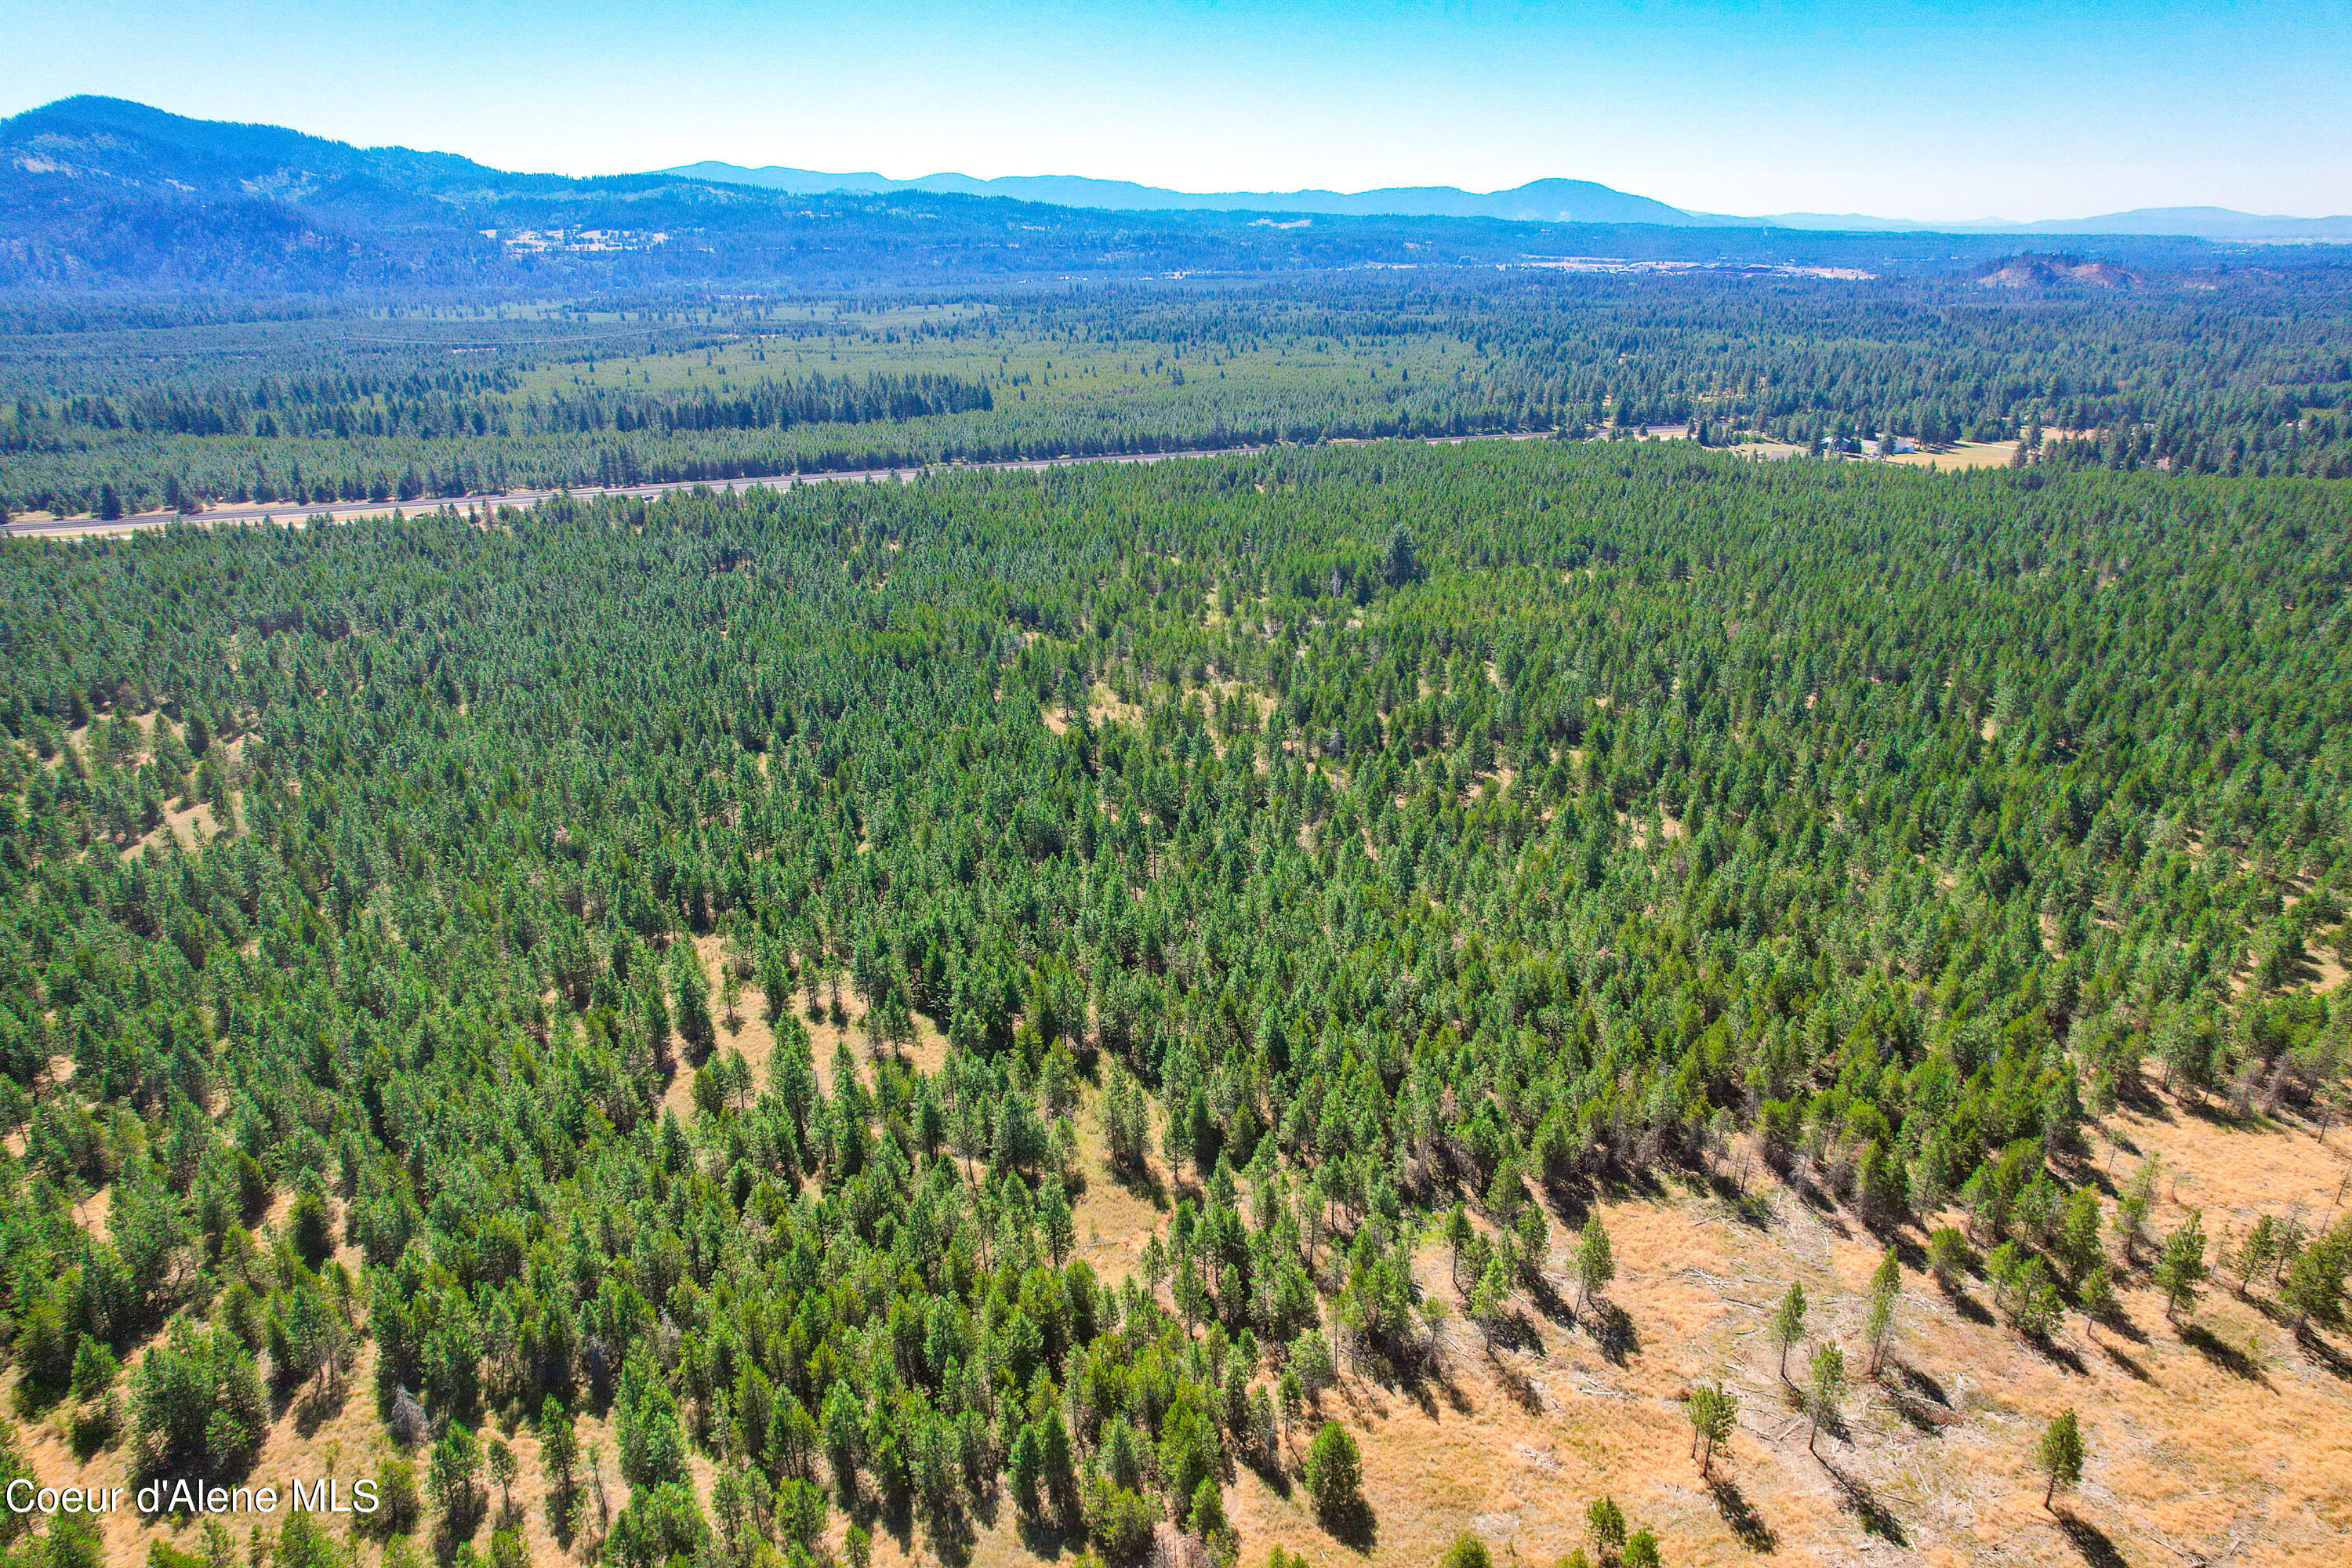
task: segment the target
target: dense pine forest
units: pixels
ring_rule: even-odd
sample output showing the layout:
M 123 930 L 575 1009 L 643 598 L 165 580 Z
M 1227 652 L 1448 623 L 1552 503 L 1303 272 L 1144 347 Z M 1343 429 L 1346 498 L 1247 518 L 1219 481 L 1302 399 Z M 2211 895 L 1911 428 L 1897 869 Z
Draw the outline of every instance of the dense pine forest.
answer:
M 2096 431 L 2020 470 L 1752 463 L 1677 444 L 1361 445 L 1169 465 L 421 515 L 331 528 L 175 526 L 124 539 L 5 544 L 0 585 L 0 1326 L 22 1431 L 58 1431 L 131 1479 L 247 1476 L 278 1414 L 346 1399 L 389 1436 L 343 1466 L 384 1501 L 368 1516 L 182 1521 L 153 1563 L 522 1562 L 522 1525 L 604 1563 L 865 1566 L 885 1548 L 961 1563 L 994 1534 L 1110 1565 L 1231 1558 L 1244 1474 L 1304 1498 L 1337 1543 L 1368 1547 L 1383 1525 L 1341 1382 L 1423 1388 L 1460 1322 L 1505 1345 L 1529 1302 L 1613 1345 L 1641 1328 L 1612 1305 L 1602 1196 L 1675 1180 L 1717 1188 L 1759 1225 L 1778 1185 L 1964 1294 L 1980 1279 L 2018 1336 L 2116 1323 L 2126 1289 L 2194 1311 L 2208 1237 L 2147 1230 L 2156 1180 L 2092 1156 L 2092 1121 L 2158 1099 L 2221 1118 L 2334 1118 L 2352 1044 L 2352 510 L 2339 472 L 2343 340 L 2294 306 L 1918 304 L 1918 353 L 1858 342 L 1885 318 L 1805 291 L 1469 293 L 1376 336 L 1346 295 L 1287 307 L 1221 295 L 1097 331 L 1082 300 L 967 315 L 923 343 L 984 342 L 998 377 L 814 363 L 845 325 L 739 343 L 774 361 L 758 392 L 527 386 L 549 362 L 524 347 L 461 374 L 239 375 L 198 352 L 142 390 L 52 384 L 17 397 L 5 472 L 143 495 L 215 445 L 273 477 L 287 445 L 341 437 L 354 472 L 572 461 L 641 416 L 696 459 L 809 401 L 824 455 L 866 450 L 841 399 L 914 432 L 1086 370 L 1213 380 L 1228 355 L 1353 344 L 1357 377 L 1444 340 L 1451 374 L 1384 416 L 1434 424 L 1691 422 L 1830 440 L 1932 417 L 1959 433 Z M 2225 1250 L 2314 1360 L 2338 1364 L 2352 1229 L 2302 1214 Z M 97 1561 L 89 1521 L 0 1516 L 25 1564 Z M 1133 1268 L 1108 1268 L 1080 1226 L 1118 1193 L 1158 1216 Z M 1655 1563 L 1658 1539 L 1604 1498 L 1590 1515 L 1600 1560 Z M 1815 1352 L 1804 1407 L 1827 1449 L 1844 1363 Z M 1726 1442 L 1736 1402 L 1718 1386 L 1689 1393 L 1693 1432 Z M 1344 424 L 1381 384 L 1365 380 L 1280 419 Z M 2083 1466 L 2072 1413 L 2045 1439 L 2052 1491 Z M 1793 1287 L 1776 1321 L 1784 1376 L 1807 1310 Z M 1055 442 L 1100 434 L 1067 404 Z
M 2029 462 L 2186 474 L 2352 476 L 2352 349 L 2342 277 L 2314 268 L 2175 273 L 2139 289 L 1988 288 L 1980 279 L 1466 277 L 1391 285 L 1326 276 L 1276 284 L 787 303 L 673 297 L 617 298 L 563 307 L 351 309 L 320 302 L 26 303 L 0 313 L 0 511 L 99 518 L 226 503 L 303 506 L 899 465 L 1494 431 L 1589 436 L 1670 426 L 1718 447 L 1764 439 L 1813 453 L 1874 454 L 1883 443 L 2017 442 Z

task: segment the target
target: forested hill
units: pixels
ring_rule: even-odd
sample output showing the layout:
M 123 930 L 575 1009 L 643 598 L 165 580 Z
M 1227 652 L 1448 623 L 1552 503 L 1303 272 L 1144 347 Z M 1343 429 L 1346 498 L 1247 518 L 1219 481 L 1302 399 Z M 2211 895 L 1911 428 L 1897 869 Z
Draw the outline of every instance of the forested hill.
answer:
M 445 1543 L 467 1540 L 489 1512 L 473 1433 L 492 1416 L 528 1423 L 557 1530 L 616 1563 L 656 1564 L 754 1530 L 804 1563 L 840 1511 L 957 1556 L 986 1519 L 1020 1518 L 1132 1563 L 1167 1516 L 1213 1536 L 1229 1466 L 1284 1472 L 1283 1439 L 1332 1367 L 1422 1367 L 1444 1318 L 1408 1261 L 1447 1210 L 1480 1321 L 1549 1256 L 1549 1214 L 1601 1184 L 1696 1170 L 1745 1132 L 1859 1226 L 1893 1235 L 1959 1205 L 2025 1311 L 2105 1310 L 2114 1268 L 2083 1124 L 2147 1082 L 2294 1108 L 2341 1076 L 2347 1016 L 2312 984 L 2343 957 L 2352 772 L 2352 518 L 2326 481 L 1755 466 L 1680 449 L 1536 446 L 1509 450 L 1387 446 L 1158 467 L 596 505 L 305 531 L 183 528 L 114 542 L 0 545 L 0 1113 L 25 1151 L 0 1161 L 0 1304 L 26 1402 L 107 1441 L 113 1409 L 132 1473 L 238 1475 L 270 1420 L 262 1370 L 289 1399 L 371 1354 L 391 1487 L 429 1451 Z M 1168 1226 L 1116 1289 L 1073 1248 L 1078 1103 L 1098 1108 L 1118 1179 L 1176 1181 Z M 2342 1234 L 2279 1264 L 2315 1343 L 2341 1321 Z M 609 1414 L 624 1489 L 588 1490 L 573 1420 Z M 1335 1519 L 1355 1483 L 1333 1449 L 1305 1472 Z M 875 1066 L 809 1043 L 856 1016 Z
M 1202 273 L 1237 274 L 1400 265 L 1418 268 L 1521 264 L 1531 257 L 1594 256 L 1757 264 L 1801 262 L 1882 272 L 1959 271 L 2014 250 L 2016 242 L 1989 236 L 1797 234 L 1780 231 L 1328 215 L 1279 226 L 1245 213 L 1116 213 L 929 192 L 797 195 L 672 174 L 582 179 L 499 172 L 448 154 L 352 147 L 278 128 L 194 121 L 112 99 L 74 97 L 0 122 L 0 290 L 230 293 L 449 291 L 503 294 L 718 282 L 786 284 L 818 289 Z M 2174 268 L 2209 263 L 2219 252 L 2200 241 L 2144 238 L 2102 244 L 2101 255 L 2120 264 Z

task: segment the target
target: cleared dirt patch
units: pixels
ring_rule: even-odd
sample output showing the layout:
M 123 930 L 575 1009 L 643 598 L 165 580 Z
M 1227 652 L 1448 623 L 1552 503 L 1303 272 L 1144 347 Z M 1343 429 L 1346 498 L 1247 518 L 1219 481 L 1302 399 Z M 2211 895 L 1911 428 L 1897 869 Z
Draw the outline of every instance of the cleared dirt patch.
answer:
M 1889 456 L 1882 460 L 1892 465 L 1948 469 L 2010 466 L 2019 444 L 2014 440 L 1985 443 L 1959 442 Z

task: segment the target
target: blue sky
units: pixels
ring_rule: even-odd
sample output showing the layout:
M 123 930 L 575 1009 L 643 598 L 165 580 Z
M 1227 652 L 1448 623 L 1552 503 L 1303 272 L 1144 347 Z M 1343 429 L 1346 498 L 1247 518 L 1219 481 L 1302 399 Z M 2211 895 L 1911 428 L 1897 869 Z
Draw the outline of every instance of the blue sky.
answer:
M 1204 190 L 1451 184 L 1483 191 L 1549 175 L 1589 178 L 1696 209 L 1724 212 L 1843 211 L 1925 218 L 2072 216 L 2146 205 L 2207 205 L 2310 216 L 2352 212 L 2352 0 L 2054 0 L 2030 6 L 1954 0 L 1902 5 L 1837 0 L 1071 0 L 843 5 L 707 0 L 0 0 L 9 65 L 0 76 L 0 114 L 78 92 L 106 92 L 204 117 L 272 121 L 344 140 L 455 151 L 507 168 L 605 174 L 711 158 L 840 171 L 1080 174 Z

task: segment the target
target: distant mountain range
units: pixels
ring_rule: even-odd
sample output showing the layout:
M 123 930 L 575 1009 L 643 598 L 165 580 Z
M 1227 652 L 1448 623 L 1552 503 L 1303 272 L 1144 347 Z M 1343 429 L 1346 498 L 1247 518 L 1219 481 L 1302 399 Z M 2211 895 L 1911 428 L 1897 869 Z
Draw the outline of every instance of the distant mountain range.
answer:
M 1716 220 L 1844 232 L 1927 232 L 2042 236 L 2139 236 L 2191 237 L 2234 242 L 2336 242 L 2352 240 L 2352 215 L 2313 218 L 2256 215 L 2210 205 L 2137 209 L 2081 218 L 2029 221 L 1987 218 L 1931 224 L 1853 215 L 1783 214 L 1762 219 Z
M 1759 220 L 1696 214 L 1587 182 L 1551 180 L 1484 196 L 1452 189 L 1190 195 L 1117 182 L 1044 178 L 981 181 L 943 174 L 920 182 L 705 164 L 656 173 L 591 178 L 499 171 L 451 153 L 352 146 L 279 127 L 194 120 L 117 99 L 80 96 L 0 121 L 0 290 L 14 295 L 166 292 L 247 297 L 309 293 L 521 298 L 730 286 L 834 292 L 1159 278 L 1255 278 L 1287 272 L 1554 269 L 1607 258 L 1598 269 L 1969 278 L 1997 274 L 2010 287 L 2073 289 L 2198 275 L 2259 281 L 2220 241 L 2171 237 L 2158 225 L 2096 240 L 2096 255 L 2003 268 L 2021 248 L 2008 235 L 1860 227 L 1864 220 Z
M 715 161 L 665 170 L 664 174 L 805 194 L 840 191 L 870 194 L 912 191 L 1005 197 L 1051 205 L 1118 211 L 1205 211 L 1307 215 L 1498 218 L 1522 221 L 1693 226 L 1693 215 L 1661 202 L 1587 181 L 1559 178 L 1536 181 L 1512 190 L 1480 195 L 1448 186 L 1400 187 L 1346 194 L 1321 190 L 1192 194 L 1122 181 L 1050 175 L 979 179 L 958 174 L 940 174 L 896 182 L 874 174 L 833 174 L 780 167 L 750 169 Z
M 2184 237 L 2238 241 L 2352 241 L 2352 216 L 2312 218 L 2252 215 L 2218 207 L 2147 208 L 2076 219 L 2019 221 L 1995 217 L 1936 223 L 1853 214 L 1786 213 L 1748 216 L 1696 212 L 1585 180 L 1551 178 L 1491 193 L 1475 193 L 1450 186 L 1386 187 L 1352 194 L 1313 189 L 1276 192 L 1190 193 L 1124 181 L 1052 175 L 978 178 L 947 172 L 898 182 L 873 173 L 832 174 L 780 166 L 750 167 L 707 160 L 658 172 L 663 174 L 800 194 L 923 192 L 1005 197 L 1029 202 L 1111 211 L 1204 211 L 1301 215 L 1475 217 L 1557 223 L 1650 224 L 1690 227 L 1762 227 L 1849 233 L 1956 233 L 2074 236 L 2117 235 Z

